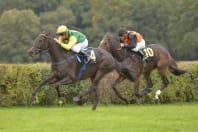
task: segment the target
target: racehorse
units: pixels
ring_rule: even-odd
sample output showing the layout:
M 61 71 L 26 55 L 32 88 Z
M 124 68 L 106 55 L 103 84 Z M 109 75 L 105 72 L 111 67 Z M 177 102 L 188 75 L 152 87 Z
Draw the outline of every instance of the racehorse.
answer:
M 136 75 L 136 79 L 134 82 L 134 87 L 136 99 L 137 102 L 140 103 L 140 98 L 144 96 L 148 93 L 151 92 L 153 85 L 150 75 L 153 69 L 157 68 L 160 76 L 162 80 L 162 84 L 161 88 L 156 91 L 155 95 L 155 99 L 159 101 L 159 96 L 164 89 L 168 86 L 169 82 L 169 81 L 166 74 L 167 74 L 167 70 L 168 70 L 175 75 L 181 75 L 187 72 L 187 69 L 182 69 L 182 70 L 177 68 L 177 64 L 171 56 L 167 49 L 158 44 L 152 44 L 148 45 L 148 47 L 144 49 L 145 52 L 148 57 L 150 56 L 146 62 L 141 61 L 143 60 L 140 54 L 129 49 L 123 48 L 120 47 L 120 43 L 114 39 L 112 33 L 110 32 L 106 33 L 99 45 L 99 48 L 101 48 L 106 50 L 111 53 L 113 57 L 117 59 L 119 61 L 123 61 L 122 65 L 127 65 L 130 70 Z M 142 72 L 146 81 L 146 88 L 141 92 L 139 92 L 139 89 L 140 79 Z M 113 89 L 118 92 L 116 89 L 116 85 L 125 79 L 125 77 L 121 75 L 112 84 Z M 120 97 L 122 100 L 126 102 L 126 99 L 124 98 L 119 94 L 118 97 Z M 144 62 L 146 65 L 146 67 L 145 67 Z
M 34 56 L 38 54 L 42 51 L 47 49 L 49 53 L 51 58 L 52 63 L 51 68 L 51 72 L 52 72 L 49 78 L 40 82 L 40 83 L 34 90 L 29 100 L 30 105 L 31 105 L 37 92 L 46 84 L 55 84 L 55 86 L 58 96 L 62 96 L 64 95 L 60 93 L 59 88 L 60 85 L 65 85 L 73 83 L 79 80 L 81 80 L 89 78 L 91 79 L 91 85 L 89 89 L 88 90 L 73 98 L 74 101 L 80 101 L 83 97 L 92 92 L 94 93 L 93 104 L 92 110 L 95 110 L 97 106 L 99 98 L 98 89 L 98 85 L 100 80 L 108 73 L 116 69 L 119 73 L 119 62 L 118 62 L 114 59 L 112 55 L 103 49 L 97 48 L 93 48 L 89 49 L 91 59 L 95 62 L 89 62 L 86 66 L 86 70 L 81 67 L 85 64 L 81 64 L 79 61 L 80 58 L 77 59 L 78 55 L 77 57 L 72 51 L 67 51 L 60 46 L 55 42 L 50 34 L 51 33 L 42 33 L 37 36 L 33 43 L 33 45 L 28 51 L 29 55 L 33 57 Z M 81 71 L 81 76 L 79 77 L 80 73 Z

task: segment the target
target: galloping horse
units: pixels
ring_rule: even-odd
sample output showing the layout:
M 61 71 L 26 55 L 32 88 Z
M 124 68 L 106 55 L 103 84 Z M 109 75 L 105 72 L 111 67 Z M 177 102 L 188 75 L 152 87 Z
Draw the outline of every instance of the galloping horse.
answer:
M 185 69 L 181 70 L 177 68 L 177 66 L 174 60 L 171 56 L 169 52 L 159 44 L 152 44 L 148 45 L 149 48 L 148 53 L 152 54 L 154 58 L 153 60 L 149 60 L 146 62 L 146 68 L 144 68 L 143 62 L 140 54 L 131 51 L 131 50 L 124 48 L 120 48 L 120 43 L 114 39 L 112 33 L 109 32 L 104 36 L 102 41 L 100 43 L 99 48 L 105 49 L 106 50 L 111 53 L 113 57 L 117 59 L 119 61 L 123 61 L 122 65 L 127 65 L 129 69 L 134 72 L 134 75 L 136 75 L 136 79 L 134 82 L 134 88 L 135 92 L 136 100 L 138 103 L 140 101 L 140 97 L 144 96 L 148 93 L 151 92 L 153 84 L 150 76 L 151 72 L 154 68 L 157 68 L 160 76 L 162 80 L 162 85 L 160 89 L 156 91 L 155 95 L 155 99 L 159 100 L 159 96 L 162 91 L 167 87 L 169 83 L 168 79 L 166 75 L 168 68 L 170 72 L 171 72 L 175 75 L 180 75 L 185 73 L 188 71 Z M 144 77 L 146 81 L 146 87 L 140 94 L 139 89 L 140 79 L 142 72 L 144 75 Z M 115 86 L 126 78 L 121 75 L 120 75 L 115 82 L 112 83 L 112 86 L 115 91 L 117 91 Z M 116 92 L 121 99 L 126 102 L 126 99 L 121 96 L 118 92 Z
M 49 54 L 50 54 L 52 63 L 51 68 L 52 72 L 51 76 L 47 79 L 42 81 L 35 89 L 32 94 L 30 98 L 29 102 L 31 105 L 37 92 L 46 84 L 55 84 L 55 86 L 58 96 L 63 96 L 59 91 L 59 87 L 60 85 L 64 85 L 76 82 L 77 80 L 81 80 L 89 78 L 91 78 L 91 82 L 92 84 L 88 90 L 73 98 L 74 101 L 80 101 L 83 97 L 92 92 L 94 93 L 93 104 L 92 110 L 95 110 L 97 106 L 98 102 L 99 95 L 98 92 L 98 85 L 103 76 L 110 72 L 114 70 L 118 71 L 119 63 L 114 59 L 112 55 L 103 49 L 97 48 L 91 48 L 91 56 L 90 56 L 95 62 L 87 64 L 86 69 L 82 74 L 82 75 L 79 79 L 78 77 L 80 70 L 81 72 L 82 64 L 78 62 L 78 60 L 73 52 L 69 51 L 67 51 L 58 45 L 53 39 L 49 33 L 42 33 L 44 34 L 39 34 L 35 40 L 34 41 L 33 45 L 28 51 L 28 52 L 30 56 L 34 56 L 44 50 L 48 50 Z

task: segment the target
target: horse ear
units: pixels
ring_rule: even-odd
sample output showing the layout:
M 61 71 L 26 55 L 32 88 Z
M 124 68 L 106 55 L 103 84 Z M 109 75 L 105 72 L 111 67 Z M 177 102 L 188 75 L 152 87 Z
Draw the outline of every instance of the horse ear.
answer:
M 43 30 L 42 33 L 43 34 L 45 34 L 47 32 Z
M 50 32 L 48 31 L 42 31 L 42 34 L 46 34 L 44 35 L 49 36 L 50 34 Z
M 51 35 L 50 34 L 49 30 L 48 32 L 47 30 L 45 34 L 47 35 L 45 36 L 47 36 Z

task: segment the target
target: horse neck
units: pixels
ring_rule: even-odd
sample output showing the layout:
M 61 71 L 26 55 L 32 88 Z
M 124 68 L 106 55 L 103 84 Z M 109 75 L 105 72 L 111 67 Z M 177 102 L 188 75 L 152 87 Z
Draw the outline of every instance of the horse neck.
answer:
M 118 60 L 118 61 L 122 61 L 126 59 L 128 57 L 127 52 L 125 49 L 120 49 L 120 43 L 116 42 L 118 41 L 112 40 L 113 41 L 112 45 L 112 49 L 111 52 L 112 56 Z
M 57 44 L 52 40 L 48 41 L 50 42 L 49 47 L 49 52 L 51 59 L 52 63 L 55 62 L 53 63 L 58 62 L 65 60 L 66 58 L 67 60 L 67 52 L 69 52 L 65 50 L 61 47 L 59 47 L 61 46 Z

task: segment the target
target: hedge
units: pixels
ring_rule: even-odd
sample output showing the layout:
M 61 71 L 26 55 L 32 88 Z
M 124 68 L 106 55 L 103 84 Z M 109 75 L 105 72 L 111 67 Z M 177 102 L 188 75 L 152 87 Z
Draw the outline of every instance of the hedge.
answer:
M 0 64 L 0 106 L 25 106 L 28 104 L 28 100 L 34 88 L 38 85 L 40 81 L 46 78 L 50 75 L 50 64 L 44 63 L 38 63 L 34 64 Z M 160 103 L 187 102 L 198 101 L 198 62 L 178 62 L 179 69 L 185 67 L 189 69 L 188 73 L 181 76 L 175 76 L 168 71 L 168 76 L 170 83 L 168 87 L 164 90 L 160 96 Z M 60 105 L 69 103 L 73 103 L 72 98 L 90 86 L 90 80 L 80 81 L 74 84 L 61 86 L 61 92 L 64 92 L 66 96 L 58 99 L 56 91 L 52 85 L 48 85 L 44 86 L 42 90 L 38 93 L 35 99 L 34 104 L 39 105 Z M 117 72 L 112 72 L 104 77 L 101 81 L 99 86 L 100 92 L 100 103 L 104 104 L 115 103 L 119 104 L 123 103 L 115 94 L 111 88 L 111 81 L 115 79 L 117 75 Z M 133 83 L 126 80 L 118 85 L 118 89 L 122 95 L 130 101 L 130 103 L 135 103 Z M 161 84 L 161 80 L 156 70 L 154 70 L 151 75 L 152 80 L 154 85 L 153 87 L 153 91 L 145 97 L 141 99 L 143 103 L 154 103 L 154 97 L 155 91 L 159 88 Z M 90 104 L 92 96 L 88 96 L 82 101 Z M 142 77 L 141 86 L 141 91 L 145 87 L 145 83 Z

